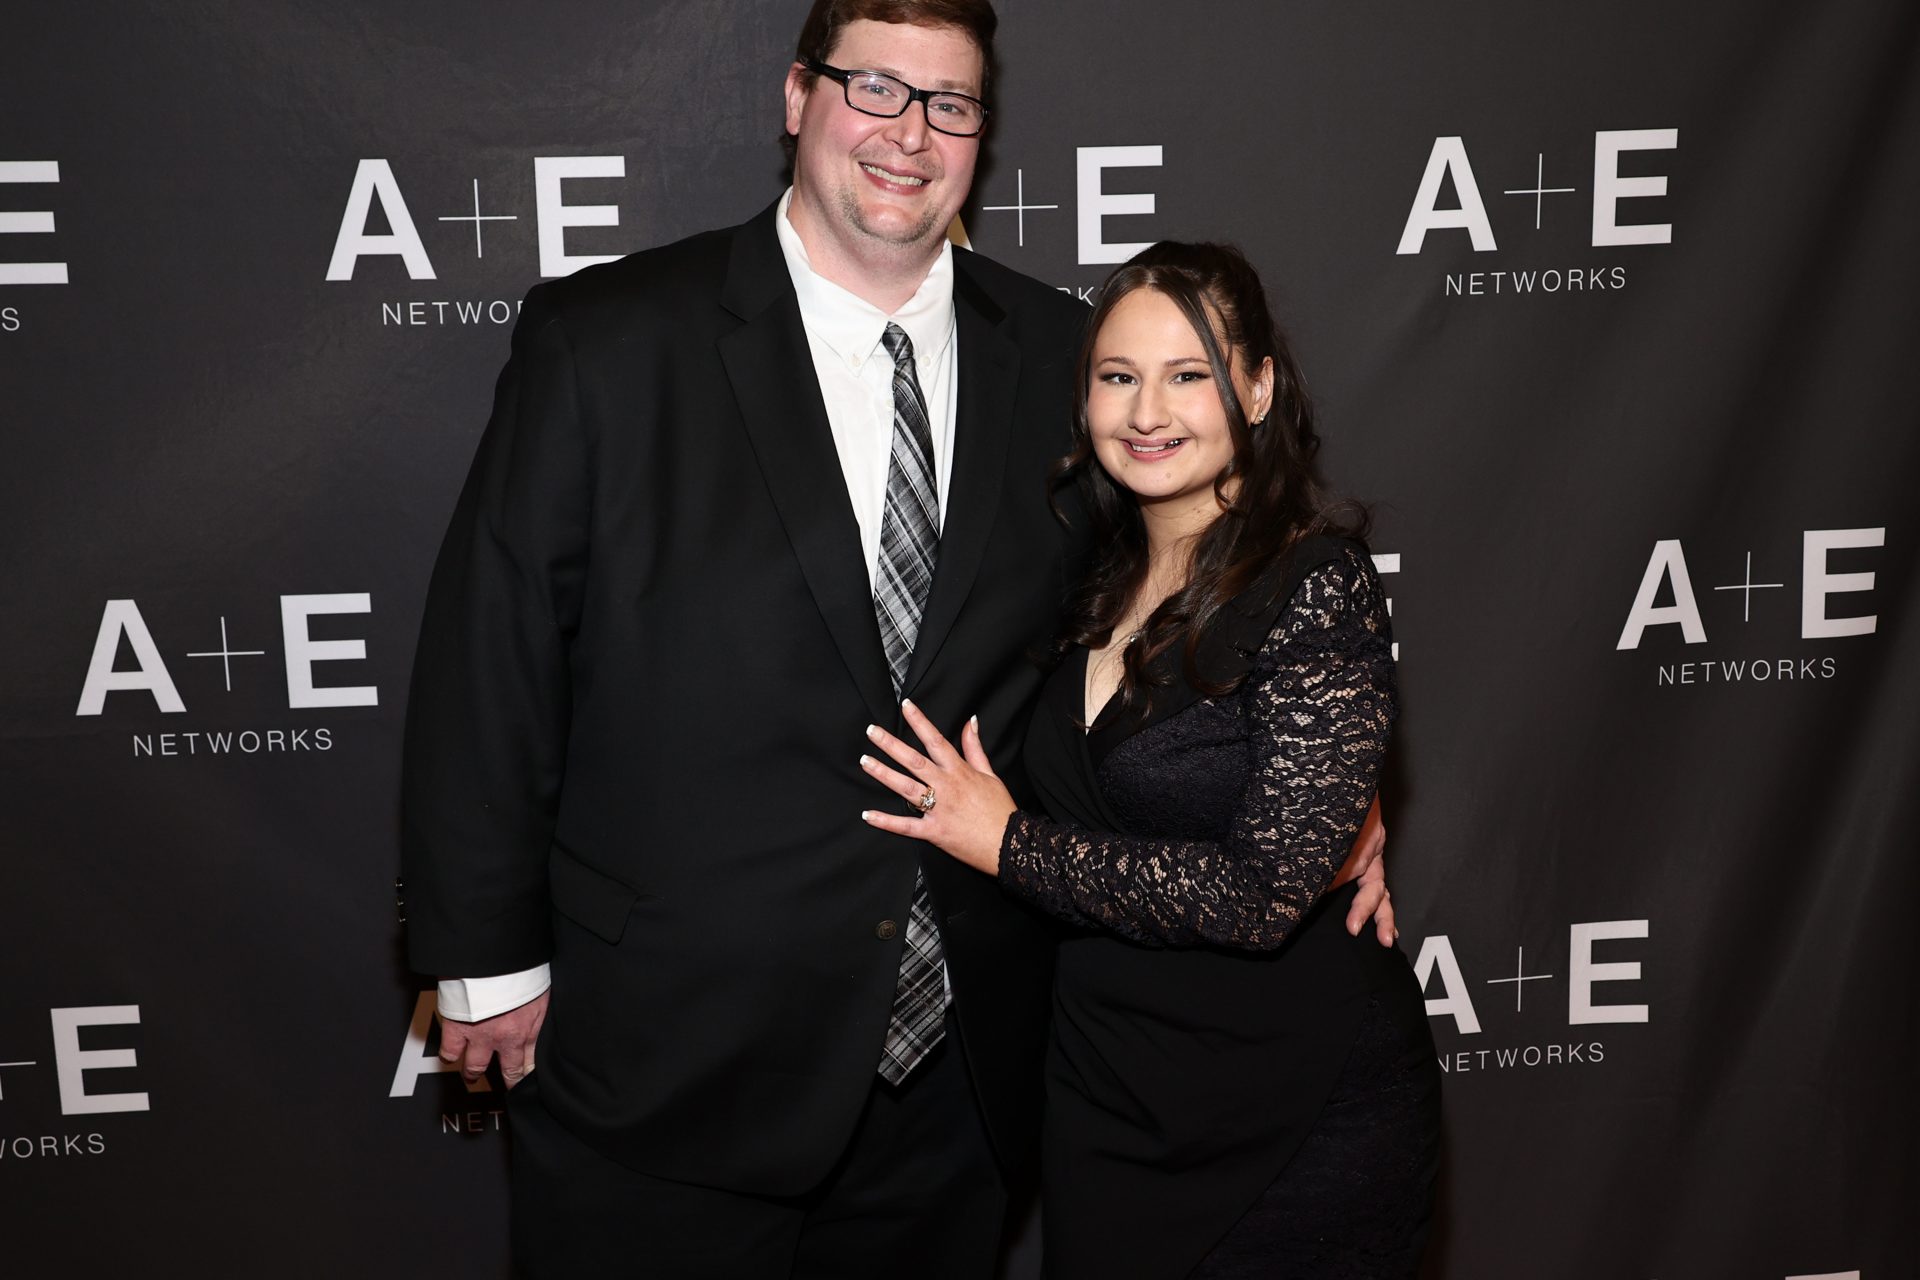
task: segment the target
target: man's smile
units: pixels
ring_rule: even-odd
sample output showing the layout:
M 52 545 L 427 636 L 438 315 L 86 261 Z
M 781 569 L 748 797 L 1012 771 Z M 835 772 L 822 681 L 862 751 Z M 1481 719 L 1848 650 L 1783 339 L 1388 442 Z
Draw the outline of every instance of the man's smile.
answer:
M 883 185 L 892 186 L 904 189 L 915 189 L 923 187 L 931 181 L 929 177 L 895 172 L 870 162 L 860 162 L 861 169 Z

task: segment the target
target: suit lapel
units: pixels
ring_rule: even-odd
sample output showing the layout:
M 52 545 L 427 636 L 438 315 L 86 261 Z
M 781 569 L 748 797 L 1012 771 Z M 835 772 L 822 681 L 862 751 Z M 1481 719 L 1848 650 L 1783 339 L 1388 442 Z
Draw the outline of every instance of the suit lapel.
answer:
M 1012 426 L 1020 360 L 1018 347 L 998 329 L 1005 313 L 971 277 L 966 251 L 954 250 L 954 266 L 958 388 L 951 479 L 935 572 L 905 684 L 909 694 L 936 658 L 973 587 L 998 510 Z
M 718 340 L 719 351 L 764 480 L 817 605 L 874 722 L 895 723 L 894 704 L 859 535 L 795 297 L 773 223 L 777 205 L 737 230 L 721 302 L 744 323 Z

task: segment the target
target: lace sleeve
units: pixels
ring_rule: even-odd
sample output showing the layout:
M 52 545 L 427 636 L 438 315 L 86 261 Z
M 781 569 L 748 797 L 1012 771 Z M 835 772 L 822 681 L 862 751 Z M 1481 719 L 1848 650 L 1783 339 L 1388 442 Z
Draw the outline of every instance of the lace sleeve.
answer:
M 1003 886 L 1052 913 L 1138 941 L 1178 945 L 1204 943 L 1254 950 L 1277 948 L 1329 884 L 1345 858 L 1370 804 L 1396 708 L 1389 628 L 1379 583 L 1358 551 L 1316 568 L 1305 578 L 1264 643 L 1240 692 L 1256 761 L 1224 841 L 1173 841 L 1099 833 L 1017 812 L 1004 832 L 999 876 Z

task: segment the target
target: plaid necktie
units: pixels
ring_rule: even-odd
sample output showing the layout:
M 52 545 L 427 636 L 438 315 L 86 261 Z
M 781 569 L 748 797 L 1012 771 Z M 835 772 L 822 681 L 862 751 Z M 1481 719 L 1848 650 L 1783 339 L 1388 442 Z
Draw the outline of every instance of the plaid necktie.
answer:
M 889 323 L 881 340 L 894 361 L 894 411 L 891 450 L 874 593 L 875 607 L 896 698 L 901 694 L 932 580 L 939 535 L 939 514 L 930 423 L 915 372 L 911 339 L 898 325 Z M 898 1084 L 943 1037 L 947 995 L 942 944 L 923 875 L 917 870 L 895 996 L 878 1071 L 891 1083 Z

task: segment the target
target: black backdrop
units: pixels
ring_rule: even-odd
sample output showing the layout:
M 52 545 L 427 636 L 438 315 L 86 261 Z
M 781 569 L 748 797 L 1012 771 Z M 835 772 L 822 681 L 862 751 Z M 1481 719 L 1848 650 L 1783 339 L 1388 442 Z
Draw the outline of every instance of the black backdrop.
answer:
M 1913 345 L 1920 274 L 1920 8 L 1909 3 L 1307 4 L 1006 0 L 996 119 L 963 234 L 983 253 L 1082 293 L 1133 243 L 1168 237 L 1235 239 L 1267 273 L 1322 404 L 1332 478 L 1375 502 L 1408 704 L 1389 796 L 1392 880 L 1447 1064 L 1448 1168 L 1436 1276 L 1670 1279 L 1915 1274 L 1914 975 L 1916 731 Z M 541 275 L 751 215 L 780 191 L 778 86 L 805 3 L 346 4 L 13 5 L 0 39 L 0 789 L 0 1189 L 9 1275 L 95 1275 L 196 1258 L 206 1275 L 505 1274 L 501 1098 L 431 1069 L 426 984 L 402 970 L 393 915 L 395 776 L 407 667 L 431 555 L 482 422 L 517 300 Z

